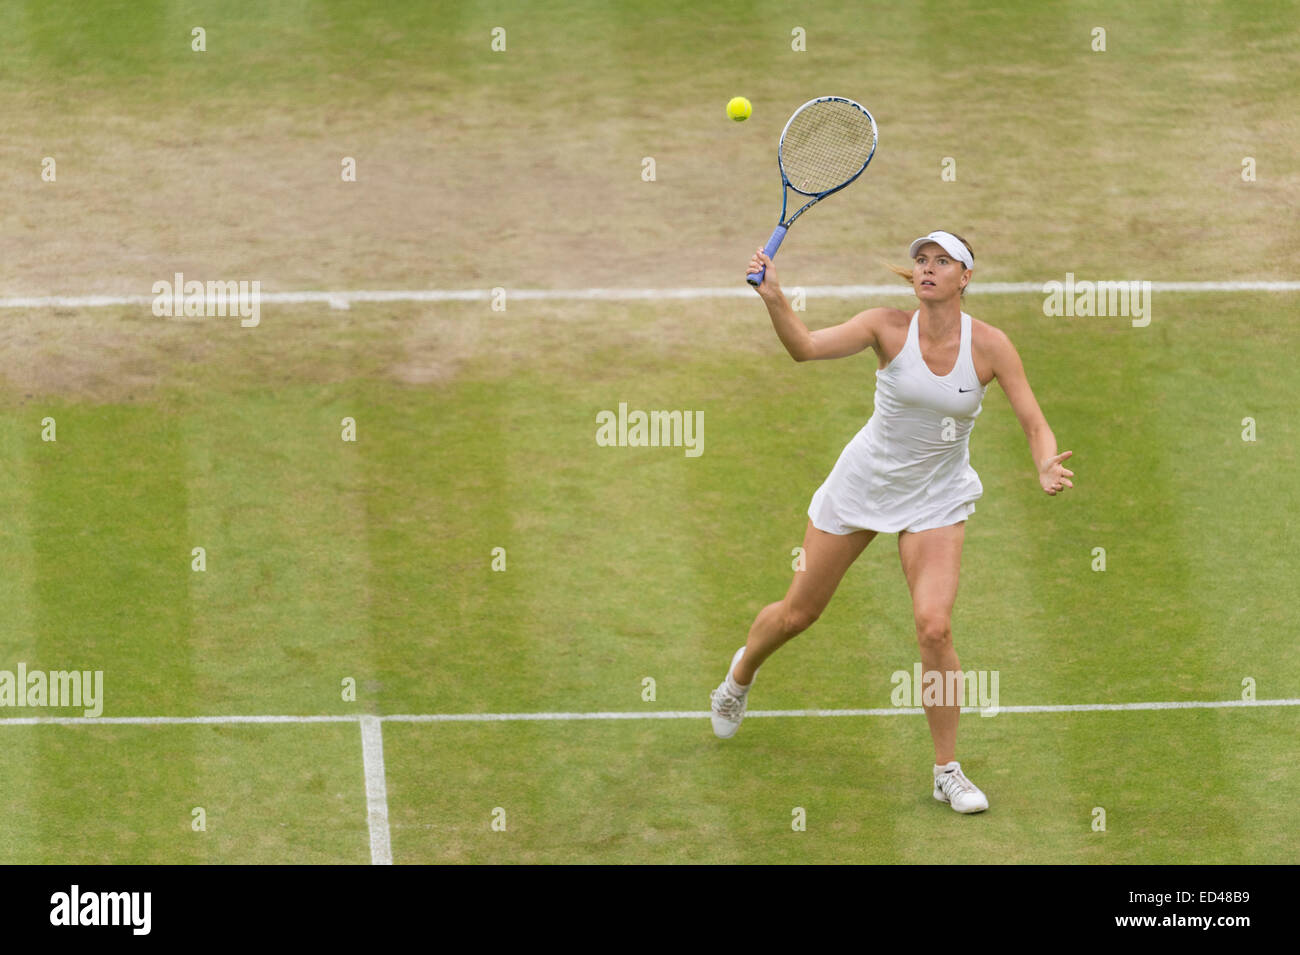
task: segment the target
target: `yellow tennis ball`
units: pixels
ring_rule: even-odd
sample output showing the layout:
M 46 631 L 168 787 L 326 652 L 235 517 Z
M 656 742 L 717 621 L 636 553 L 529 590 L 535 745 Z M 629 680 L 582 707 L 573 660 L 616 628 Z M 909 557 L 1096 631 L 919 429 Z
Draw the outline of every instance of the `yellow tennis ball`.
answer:
M 731 99 L 728 103 L 726 109 L 727 115 L 733 120 L 738 122 L 746 120 L 752 114 L 752 107 L 748 99 L 739 96 Z

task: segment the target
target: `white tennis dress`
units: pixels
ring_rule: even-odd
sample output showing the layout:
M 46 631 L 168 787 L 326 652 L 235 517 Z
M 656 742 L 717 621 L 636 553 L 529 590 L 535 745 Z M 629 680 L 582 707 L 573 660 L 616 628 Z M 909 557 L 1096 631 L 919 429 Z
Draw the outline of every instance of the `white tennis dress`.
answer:
M 876 371 L 874 410 L 870 420 L 845 447 L 831 473 L 814 495 L 807 513 L 816 528 L 839 536 L 863 529 L 892 533 L 904 530 L 915 532 L 959 523 L 975 511 L 975 501 L 983 495 L 982 483 L 969 462 L 968 439 L 985 392 L 974 367 L 971 342 L 972 318 L 962 312 L 959 353 L 953 370 L 946 376 L 935 375 L 923 360 L 918 339 L 919 310 L 913 314 L 903 348 L 887 367 Z

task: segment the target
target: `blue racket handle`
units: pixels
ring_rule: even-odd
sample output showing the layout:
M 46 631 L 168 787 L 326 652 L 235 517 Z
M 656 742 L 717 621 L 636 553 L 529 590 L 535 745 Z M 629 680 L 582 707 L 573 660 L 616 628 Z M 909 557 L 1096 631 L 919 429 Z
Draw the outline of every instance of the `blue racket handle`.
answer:
M 777 225 L 763 250 L 769 258 L 774 257 L 782 242 L 788 230 L 785 225 Z M 765 266 L 758 273 L 747 273 L 747 281 L 753 286 L 757 287 L 763 282 L 765 275 Z

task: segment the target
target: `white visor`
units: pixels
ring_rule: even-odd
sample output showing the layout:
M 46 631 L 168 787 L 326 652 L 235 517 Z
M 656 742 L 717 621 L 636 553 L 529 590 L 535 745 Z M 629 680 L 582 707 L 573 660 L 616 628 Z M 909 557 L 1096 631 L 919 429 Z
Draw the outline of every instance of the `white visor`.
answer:
M 953 234 L 943 231 L 936 231 L 912 241 L 909 250 L 909 258 L 914 259 L 919 249 L 927 243 L 932 242 L 939 244 L 952 258 L 960 262 L 968 269 L 973 269 L 973 257 L 964 244 Z

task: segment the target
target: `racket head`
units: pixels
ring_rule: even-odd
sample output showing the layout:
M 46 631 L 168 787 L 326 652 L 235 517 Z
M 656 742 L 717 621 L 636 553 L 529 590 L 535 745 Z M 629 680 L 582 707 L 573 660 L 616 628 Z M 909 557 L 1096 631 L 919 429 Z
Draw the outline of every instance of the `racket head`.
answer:
M 823 96 L 809 101 L 795 111 L 782 131 L 778 149 L 778 161 L 784 184 L 799 194 L 821 198 L 850 184 L 864 171 L 874 155 L 877 141 L 877 128 L 874 118 L 866 108 L 851 99 L 835 96 Z

